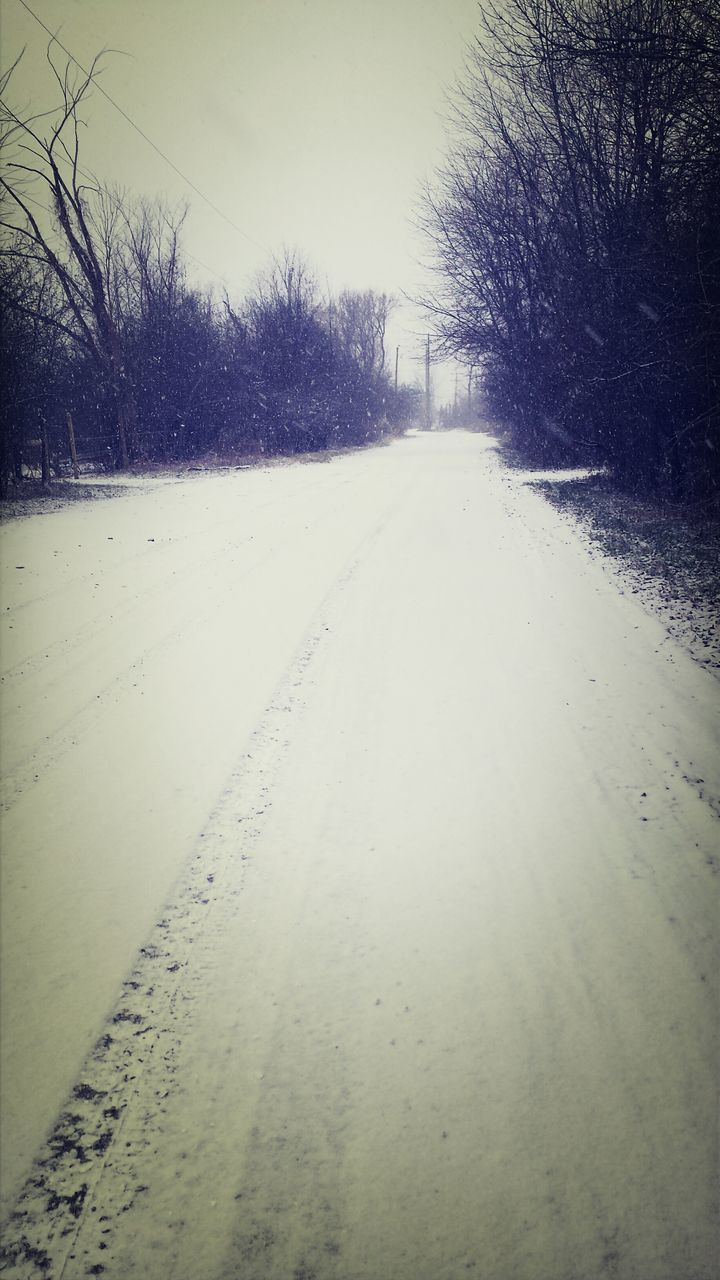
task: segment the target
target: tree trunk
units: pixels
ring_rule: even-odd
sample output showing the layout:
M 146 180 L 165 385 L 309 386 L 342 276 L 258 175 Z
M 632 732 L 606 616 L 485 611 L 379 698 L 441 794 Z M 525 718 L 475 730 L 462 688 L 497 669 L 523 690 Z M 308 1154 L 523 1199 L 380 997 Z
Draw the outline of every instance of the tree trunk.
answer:
M 117 424 L 118 440 L 120 455 L 120 468 L 127 469 L 130 460 L 128 446 L 128 435 L 126 418 L 124 408 L 120 402 L 118 396 L 117 415 Z
M 69 410 L 66 415 L 72 467 L 74 478 L 79 480 L 79 468 L 76 445 L 73 420 Z
M 131 388 L 123 375 L 121 382 L 117 399 L 118 409 L 118 430 L 124 467 L 128 466 L 129 462 L 136 460 L 138 456 L 137 412 L 134 395 Z
M 43 489 L 48 490 L 50 486 L 50 456 L 49 443 L 46 420 L 43 418 L 41 425 L 41 481 Z

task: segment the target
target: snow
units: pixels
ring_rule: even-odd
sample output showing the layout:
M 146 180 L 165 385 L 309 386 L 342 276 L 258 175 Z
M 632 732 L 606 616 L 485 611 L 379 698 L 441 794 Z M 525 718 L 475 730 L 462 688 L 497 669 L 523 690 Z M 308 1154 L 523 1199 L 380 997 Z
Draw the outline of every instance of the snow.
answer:
M 13 1186 L 65 1097 L 127 970 L 197 838 L 204 820 L 321 598 L 370 522 L 393 495 L 396 468 L 379 468 L 371 458 L 357 474 L 333 464 L 195 478 L 182 484 L 150 485 L 148 492 L 65 509 L 8 525 L 2 532 L 3 632 L 2 758 L 3 916 L 2 1057 L 4 1163 Z M 378 483 L 361 486 L 366 470 Z
M 49 1162 L 49 1176 L 68 1198 L 83 1184 L 97 1214 L 47 1216 L 47 1196 L 25 1188 L 23 1229 L 74 1277 L 99 1260 L 116 1276 L 274 1275 L 448 1277 L 471 1271 L 533 1279 L 711 1276 L 717 1046 L 718 689 L 632 597 L 622 596 L 570 527 L 526 482 L 504 471 L 484 436 L 422 435 L 326 464 L 194 478 L 16 523 L 4 529 L 4 1144 L 9 1198 L 77 1080 L 72 1123 L 87 1136 L 107 1131 L 93 1089 L 122 1116 L 103 1160 Z M 114 1042 L 85 1058 L 108 1024 Z

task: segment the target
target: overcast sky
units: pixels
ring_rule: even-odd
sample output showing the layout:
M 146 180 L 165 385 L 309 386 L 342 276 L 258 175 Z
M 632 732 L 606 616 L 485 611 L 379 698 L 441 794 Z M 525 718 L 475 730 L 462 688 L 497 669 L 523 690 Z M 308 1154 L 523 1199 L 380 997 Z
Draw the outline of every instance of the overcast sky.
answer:
M 119 50 L 103 58 L 102 86 L 169 159 L 241 230 L 236 230 L 200 199 L 97 90 L 85 109 L 84 166 L 138 194 L 190 200 L 184 246 L 205 265 L 190 263 L 194 281 L 226 286 L 237 299 L 250 287 L 255 274 L 283 244 L 300 248 L 324 288 L 372 288 L 397 294 L 417 291 L 422 245 L 411 224 L 419 187 L 443 156 L 445 91 L 459 75 L 476 22 L 477 0 L 27 0 L 31 8 L 85 67 L 102 48 Z M 1 0 L 3 69 L 26 47 L 10 93 L 15 105 L 51 106 L 55 98 L 45 59 L 48 37 L 19 0 Z M 417 318 L 406 308 L 390 338 L 402 344 L 402 377 L 416 376 L 408 361 Z

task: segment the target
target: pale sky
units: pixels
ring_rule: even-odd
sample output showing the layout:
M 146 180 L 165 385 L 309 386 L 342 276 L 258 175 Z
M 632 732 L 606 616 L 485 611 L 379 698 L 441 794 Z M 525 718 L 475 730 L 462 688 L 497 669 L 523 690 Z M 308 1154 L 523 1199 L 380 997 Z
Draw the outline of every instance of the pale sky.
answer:
M 27 0 L 33 10 L 85 67 L 102 48 L 122 50 L 103 59 L 102 87 L 169 158 L 241 229 L 236 231 L 191 190 L 98 91 L 85 106 L 84 168 L 139 195 L 191 201 L 183 244 L 206 267 L 190 262 L 193 281 L 227 288 L 237 300 L 250 286 L 255 275 L 284 244 L 300 248 L 323 288 L 371 288 L 397 294 L 416 291 L 422 278 L 417 262 L 424 249 L 411 224 L 419 187 L 443 156 L 445 93 L 462 70 L 466 46 L 476 27 L 477 0 Z M 2 69 L 27 47 L 9 93 L 15 105 L 51 106 L 55 98 L 45 59 L 48 36 L 18 0 L 1 0 Z M 409 364 L 418 319 L 407 307 L 398 316 L 389 341 L 401 344 L 401 377 L 411 381 L 419 371 Z

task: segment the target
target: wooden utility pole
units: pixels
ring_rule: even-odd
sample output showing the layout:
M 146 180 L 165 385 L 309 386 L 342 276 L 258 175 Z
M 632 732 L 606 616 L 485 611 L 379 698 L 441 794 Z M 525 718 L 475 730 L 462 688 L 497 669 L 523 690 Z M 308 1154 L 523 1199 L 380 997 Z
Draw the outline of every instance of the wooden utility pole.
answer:
M 431 391 L 430 368 L 430 335 L 428 334 L 426 339 L 425 362 L 425 414 L 424 429 L 428 431 L 431 429 Z
M 396 345 L 395 362 L 394 385 L 395 399 L 397 402 L 398 388 L 398 380 L 399 358 L 400 347 Z

